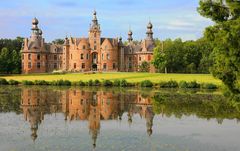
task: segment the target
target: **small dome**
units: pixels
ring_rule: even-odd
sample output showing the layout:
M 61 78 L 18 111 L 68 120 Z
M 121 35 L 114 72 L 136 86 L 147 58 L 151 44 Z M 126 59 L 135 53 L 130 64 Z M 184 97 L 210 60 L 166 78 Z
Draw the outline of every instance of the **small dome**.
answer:
M 128 35 L 132 35 L 132 31 L 130 30 L 129 29 Z
M 35 17 L 32 21 L 33 26 L 34 25 L 37 25 L 39 23 L 37 18 Z
M 151 29 L 153 26 L 151 22 L 149 22 L 147 26 L 147 28 Z
M 93 15 L 96 15 L 97 14 L 96 10 L 94 10 Z

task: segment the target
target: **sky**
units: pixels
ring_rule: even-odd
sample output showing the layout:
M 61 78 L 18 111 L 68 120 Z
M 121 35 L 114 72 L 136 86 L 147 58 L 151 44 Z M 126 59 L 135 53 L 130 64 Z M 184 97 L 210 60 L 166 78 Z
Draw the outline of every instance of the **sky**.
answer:
M 98 20 L 101 26 L 102 33 L 102 37 L 123 37 L 123 41 L 127 39 L 127 34 L 130 28 L 131 29 L 135 40 L 140 40 L 146 38 L 146 27 L 149 21 L 151 21 L 153 25 L 154 38 L 164 39 L 169 38 L 173 39 L 177 38 L 181 38 L 184 40 L 195 40 L 201 37 L 205 28 L 206 27 L 213 24 L 210 20 L 200 16 L 197 11 L 198 4 L 199 0 L 0 0 L 0 38 L 14 38 L 18 36 L 25 37 L 29 37 L 31 33 L 31 24 L 32 18 L 37 17 L 39 21 L 39 27 L 42 29 L 44 38 L 49 42 L 58 38 L 65 38 L 66 35 L 74 37 L 87 37 L 90 23 L 91 23 L 93 10 L 97 11 Z

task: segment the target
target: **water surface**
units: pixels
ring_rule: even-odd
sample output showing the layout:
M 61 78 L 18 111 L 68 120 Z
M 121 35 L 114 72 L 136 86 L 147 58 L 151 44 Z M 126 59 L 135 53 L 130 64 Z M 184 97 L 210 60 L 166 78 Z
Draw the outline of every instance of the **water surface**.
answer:
M 109 151 L 113 150 L 122 151 L 143 151 L 147 150 L 158 151 L 228 151 L 235 151 L 240 150 L 239 138 L 240 130 L 239 124 L 240 114 L 239 110 L 228 103 L 226 99 L 222 96 L 220 92 L 203 92 L 179 90 L 120 89 L 112 88 L 85 88 L 35 87 L 0 87 L 0 151 L 63 151 L 90 150 Z

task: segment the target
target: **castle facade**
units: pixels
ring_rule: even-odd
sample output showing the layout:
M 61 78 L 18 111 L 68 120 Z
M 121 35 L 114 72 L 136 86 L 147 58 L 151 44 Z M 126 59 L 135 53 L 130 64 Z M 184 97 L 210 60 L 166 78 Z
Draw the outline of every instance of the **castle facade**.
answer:
M 139 67 L 143 62 L 147 62 L 150 64 L 149 71 L 152 72 L 156 71 L 151 63 L 150 63 L 153 57 L 154 42 L 151 22 L 148 23 L 147 27 L 146 38 L 139 43 L 134 43 L 131 29 L 128 33 L 128 40 L 127 44 L 123 44 L 122 38 L 106 38 L 102 37 L 101 33 L 100 24 L 98 23 L 97 14 L 94 10 L 92 22 L 89 29 L 88 38 L 80 38 L 66 37 L 63 45 L 56 44 L 52 43 L 46 43 L 42 35 L 42 30 L 38 26 L 39 21 L 35 17 L 32 21 L 32 33 L 30 38 L 25 38 L 22 50 L 22 73 L 26 74 L 31 73 L 43 73 L 52 72 L 55 70 L 60 70 L 70 72 L 81 72 L 96 71 L 103 72 L 107 71 L 116 72 L 136 72 L 140 70 Z

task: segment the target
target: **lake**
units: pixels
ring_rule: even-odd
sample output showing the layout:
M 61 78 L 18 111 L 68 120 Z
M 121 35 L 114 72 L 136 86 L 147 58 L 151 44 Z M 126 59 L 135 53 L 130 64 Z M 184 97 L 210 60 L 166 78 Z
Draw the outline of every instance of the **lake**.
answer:
M 42 87 L 32 86 L 26 87 L 0 86 L 0 151 L 74 151 L 78 150 L 115 151 L 146 151 L 148 150 L 155 151 L 235 151 L 240 150 L 240 145 L 239 141 L 240 135 L 240 113 L 239 109 L 231 105 L 221 93 L 217 91 L 211 92 L 192 90 L 161 89 L 161 90 L 152 89 L 102 88 L 93 87 L 89 88 L 71 87 Z

